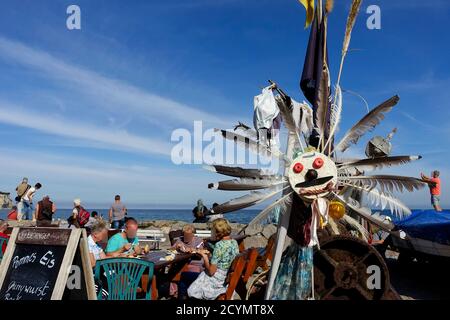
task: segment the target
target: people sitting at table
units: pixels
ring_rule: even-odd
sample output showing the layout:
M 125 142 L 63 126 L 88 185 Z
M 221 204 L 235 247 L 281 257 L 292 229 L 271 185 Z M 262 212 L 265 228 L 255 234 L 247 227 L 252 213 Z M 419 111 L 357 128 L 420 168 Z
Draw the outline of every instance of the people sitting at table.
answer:
M 137 237 L 138 223 L 135 219 L 130 217 L 125 223 L 124 231 L 116 234 L 110 238 L 107 244 L 106 251 L 106 255 L 109 257 L 124 257 L 140 255 L 142 251 L 139 245 L 139 242 Z
M 8 241 L 9 237 L 5 232 L 6 232 L 8 228 L 8 224 L 7 221 L 0 219 L 0 238 Z M 0 249 L 2 252 L 3 254 L 6 250 L 7 245 L 7 241 L 3 241 L 2 243 L 2 247 Z
M 203 259 L 205 269 L 191 285 L 188 289 L 188 296 L 192 298 L 210 300 L 216 299 L 220 295 L 226 292 L 226 286 L 224 285 L 228 271 L 234 259 L 239 253 L 239 247 L 237 241 L 231 238 L 231 227 L 226 219 L 218 218 L 212 224 L 212 232 L 215 238 L 219 240 L 214 246 L 214 250 L 210 259 L 207 250 L 202 250 L 198 252 Z
M 108 229 L 105 222 L 100 221 L 95 224 L 91 226 L 91 232 L 88 238 L 88 246 L 91 265 L 94 268 L 97 260 L 104 259 L 106 258 L 106 254 L 104 252 L 102 248 L 98 243 L 107 239 L 108 233 Z
M 187 224 L 189 225 L 185 225 L 182 229 L 183 233 L 183 236 L 176 241 L 172 247 L 172 248 L 177 250 L 181 252 L 191 252 L 197 249 L 203 248 L 203 240 L 195 235 L 196 229 L 195 231 L 195 226 Z

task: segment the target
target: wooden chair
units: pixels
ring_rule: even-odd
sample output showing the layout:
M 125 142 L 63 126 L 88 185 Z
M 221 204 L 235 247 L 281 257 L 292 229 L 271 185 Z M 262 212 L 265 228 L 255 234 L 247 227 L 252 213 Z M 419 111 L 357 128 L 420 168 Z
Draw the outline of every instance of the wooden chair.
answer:
M 256 261 L 256 268 L 260 267 L 265 271 L 269 269 L 269 267 L 267 261 L 272 261 L 273 257 L 273 252 L 276 235 L 277 234 L 273 234 L 269 239 L 266 247 L 264 248 L 259 248 L 259 254 Z
M 228 285 L 227 290 L 224 294 L 218 296 L 217 300 L 232 300 L 233 295 L 236 288 L 239 282 L 242 281 L 242 276 L 244 269 L 246 265 L 246 257 L 248 253 L 246 252 L 240 254 L 234 259 L 232 264 L 229 269 L 227 277 L 224 284 Z
M 154 263 L 147 261 L 131 258 L 112 258 L 110 259 L 97 260 L 95 267 L 94 276 L 99 287 L 98 290 L 98 300 L 102 300 L 102 289 L 106 289 L 108 293 L 106 300 L 137 300 L 137 294 L 140 290 L 139 285 L 144 274 L 148 270 L 147 274 L 149 279 L 152 279 L 154 271 Z M 151 300 L 151 290 L 150 283 L 148 280 L 146 291 L 144 288 L 145 296 L 145 300 Z M 103 279 L 106 279 L 107 288 L 103 288 L 104 283 Z
M 245 267 L 242 275 L 236 286 L 235 291 L 238 293 L 242 300 L 244 300 L 247 295 L 247 283 L 252 275 L 253 275 L 256 269 L 257 268 L 256 263 L 258 256 L 258 250 L 255 248 L 246 249 L 243 253 L 245 257 Z
M 168 234 L 171 245 L 173 246 L 177 240 L 182 238 L 183 236 L 184 235 L 182 230 L 173 230 L 168 233 L 170 234 Z

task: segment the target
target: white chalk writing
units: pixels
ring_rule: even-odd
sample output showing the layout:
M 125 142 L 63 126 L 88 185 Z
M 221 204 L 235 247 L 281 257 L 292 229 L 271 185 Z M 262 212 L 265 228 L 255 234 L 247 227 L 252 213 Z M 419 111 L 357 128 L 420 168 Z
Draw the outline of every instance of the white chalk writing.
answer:
M 44 285 L 40 286 L 26 285 L 18 283 L 14 281 L 8 285 L 8 288 L 5 294 L 5 300 L 22 300 L 23 294 L 34 295 L 38 298 L 41 299 L 47 295 L 50 288 L 47 280 Z
M 33 263 L 36 259 L 36 253 L 31 253 L 33 254 L 22 257 L 14 256 L 12 264 L 13 264 L 13 268 L 16 269 L 21 266 L 29 263 Z

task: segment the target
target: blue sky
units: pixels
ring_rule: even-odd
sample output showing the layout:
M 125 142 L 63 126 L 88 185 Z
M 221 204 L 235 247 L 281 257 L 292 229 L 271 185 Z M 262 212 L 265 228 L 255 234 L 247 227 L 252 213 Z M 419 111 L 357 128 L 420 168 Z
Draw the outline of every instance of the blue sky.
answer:
M 177 128 L 193 129 L 193 120 L 203 120 L 205 127 L 231 127 L 239 120 L 251 123 L 254 97 L 270 78 L 277 81 L 284 90 L 297 100 L 304 100 L 298 86 L 309 32 L 303 29 L 305 12 L 296 0 L 260 0 L 72 1 L 30 1 L 1 0 L 0 6 L 0 131 L 2 138 L 0 162 L 2 169 L 0 189 L 12 191 L 22 176 L 28 176 L 32 182 L 40 181 L 44 186 L 42 193 L 49 194 L 62 206 L 67 206 L 74 197 L 81 197 L 88 206 L 106 206 L 118 192 L 131 207 L 187 207 L 202 197 L 207 203 L 224 201 L 236 194 L 207 190 L 207 184 L 222 178 L 204 170 L 198 165 L 175 166 L 170 160 L 171 132 Z M 400 104 L 374 132 L 384 136 L 395 126 L 399 130 L 394 140 L 394 154 L 422 154 L 424 160 L 390 172 L 416 176 L 422 171 L 440 170 L 443 178 L 443 205 L 450 205 L 446 180 L 450 173 L 448 162 L 450 136 L 449 119 L 450 81 L 448 53 L 450 48 L 447 22 L 450 17 L 450 2 L 442 0 L 420 1 L 416 0 L 374 1 L 364 1 L 352 38 L 351 52 L 347 58 L 342 80 L 342 88 L 360 93 L 372 107 L 397 93 L 401 98 Z M 329 20 L 329 51 L 332 76 L 336 78 L 349 1 L 338 1 Z M 361 100 L 351 95 L 344 95 L 344 113 L 339 137 L 366 112 Z M 382 15 L 382 30 L 367 30 L 365 9 L 372 4 L 380 5 Z M 66 29 L 66 9 L 72 3 L 81 7 L 82 30 Z M 412 207 L 427 207 L 429 202 L 427 190 L 401 197 Z M 361 155 L 367 138 L 349 151 L 350 155 Z

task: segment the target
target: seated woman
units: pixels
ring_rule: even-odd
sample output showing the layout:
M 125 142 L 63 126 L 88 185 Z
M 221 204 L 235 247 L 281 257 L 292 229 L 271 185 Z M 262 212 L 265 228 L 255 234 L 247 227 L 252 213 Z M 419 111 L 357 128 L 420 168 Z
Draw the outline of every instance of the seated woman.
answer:
M 174 249 L 181 252 L 187 252 L 192 253 L 198 250 L 203 249 L 203 240 L 195 235 L 195 227 L 192 225 L 185 225 L 183 228 L 183 237 L 177 240 L 172 247 Z M 192 284 L 203 270 L 202 264 L 203 264 L 201 260 L 192 260 L 189 264 L 185 270 L 181 273 L 180 277 L 180 281 L 178 283 L 178 298 L 182 300 L 187 299 L 187 291 L 188 287 Z M 176 286 L 175 289 L 172 283 L 170 289 L 172 296 L 176 290 Z
M 210 300 L 216 299 L 220 295 L 226 292 L 225 280 L 229 269 L 234 259 L 239 253 L 239 247 L 237 242 L 230 237 L 231 232 L 231 228 L 227 220 L 220 218 L 213 221 L 212 230 L 214 237 L 219 240 L 215 245 L 211 260 L 210 260 L 206 250 L 201 250 L 198 252 L 203 259 L 205 269 L 191 285 L 188 289 L 188 296 L 192 298 Z
M 196 230 L 194 226 L 192 225 L 185 225 L 182 230 L 183 232 L 183 236 L 182 238 L 177 240 L 172 247 L 172 248 L 177 250 L 181 252 L 191 252 L 196 250 L 197 249 L 203 248 L 203 240 L 195 235 Z

